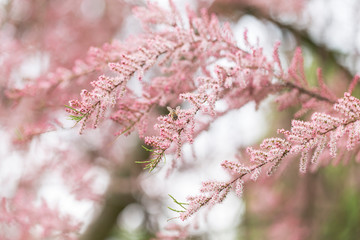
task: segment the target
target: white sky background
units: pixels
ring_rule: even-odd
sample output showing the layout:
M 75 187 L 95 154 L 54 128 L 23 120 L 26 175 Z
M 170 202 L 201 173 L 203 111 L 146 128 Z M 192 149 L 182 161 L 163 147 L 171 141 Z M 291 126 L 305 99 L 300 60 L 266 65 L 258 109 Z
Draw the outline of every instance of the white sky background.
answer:
M 200 187 L 201 181 L 212 179 L 224 179 L 228 177 L 225 171 L 219 165 L 224 160 L 233 160 L 238 147 L 251 145 L 260 140 L 267 131 L 267 117 L 270 113 L 267 104 L 262 104 L 260 110 L 255 111 L 254 104 L 249 104 L 238 111 L 233 111 L 217 121 L 209 131 L 201 134 L 194 144 L 201 168 L 189 172 L 184 175 L 176 173 L 164 181 L 164 171 L 149 175 L 145 174 L 143 183 L 144 191 L 148 194 L 162 194 L 164 201 L 164 206 L 176 207 L 166 194 L 171 194 L 180 201 L 184 200 L 188 195 L 197 194 Z M 359 27 L 351 25 L 360 21 L 359 7 L 360 1 L 354 0 L 313 0 L 307 9 L 307 14 L 311 16 L 310 33 L 319 41 L 326 41 L 330 46 L 345 52 L 359 52 L 360 44 L 360 34 Z M 243 207 L 240 199 L 231 193 L 224 203 L 214 208 L 209 215 L 208 222 L 201 221 L 200 231 L 213 233 L 211 239 L 231 240 L 236 238 L 236 233 L 232 230 L 241 220 L 241 215 Z M 78 217 L 88 220 L 93 207 L 90 203 L 78 202 L 71 198 L 54 177 L 51 186 L 43 189 L 42 194 L 51 202 L 61 201 L 61 208 L 66 212 L 74 214 Z M 264 26 L 252 18 L 248 17 L 240 20 L 233 28 L 236 36 L 240 42 L 245 28 L 249 29 L 249 39 L 255 43 L 257 37 L 270 55 L 274 42 L 281 39 L 275 39 L 266 34 Z M 19 154 L 10 151 L 9 145 L 10 139 L 0 128 L 0 181 L 5 182 L 8 175 L 19 174 L 17 171 Z M 142 218 L 141 211 L 136 213 L 134 218 L 134 205 L 133 209 L 124 214 L 121 218 L 126 218 L 130 228 L 140 224 L 138 220 Z M 196 1 L 173 0 L 183 13 L 186 3 L 194 5 Z M 133 19 L 126 20 L 129 26 L 128 32 L 121 32 L 120 37 L 128 35 L 133 28 Z M 100 188 L 105 188 L 107 177 L 105 173 L 100 181 Z M 12 187 L 10 183 L 9 189 L 2 189 L 0 196 L 8 196 Z M 162 219 L 165 225 L 167 219 L 177 215 L 169 211 L 167 216 Z M 33 150 L 37 156 L 46 157 L 46 153 L 39 150 Z M 49 144 L 57 144 L 56 140 L 52 140 L 51 134 L 49 134 Z M 167 6 L 167 0 L 158 0 L 162 5 Z M 34 74 L 30 72 L 26 73 L 27 65 L 22 70 L 27 74 Z M 304 26 L 310 22 L 303 22 Z M 130 214 L 133 218 L 131 222 Z M 351 48 L 355 45 L 356 49 Z

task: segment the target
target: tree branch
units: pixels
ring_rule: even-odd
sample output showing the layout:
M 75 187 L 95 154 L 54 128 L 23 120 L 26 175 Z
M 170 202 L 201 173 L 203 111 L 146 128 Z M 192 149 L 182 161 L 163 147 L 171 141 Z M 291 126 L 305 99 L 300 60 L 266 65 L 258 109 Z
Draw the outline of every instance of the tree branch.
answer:
M 259 19 L 267 21 L 272 23 L 279 27 L 280 29 L 288 31 L 296 38 L 298 42 L 308 45 L 312 49 L 323 59 L 325 59 L 336 66 L 340 71 L 342 71 L 348 80 L 349 82 L 353 78 L 353 74 L 348 68 L 341 64 L 337 57 L 340 54 L 334 50 L 329 49 L 326 45 L 321 43 L 317 43 L 309 34 L 306 30 L 301 30 L 296 28 L 291 24 L 285 24 L 274 18 L 265 12 L 258 9 L 245 3 L 237 2 L 232 3 L 228 2 L 215 1 L 209 8 L 209 12 L 213 12 L 218 15 L 229 16 L 234 21 L 238 20 L 241 17 L 246 14 L 251 15 Z
M 140 191 L 136 182 L 137 181 L 137 177 L 142 171 L 142 166 L 139 164 L 135 164 L 135 161 L 146 159 L 149 157 L 149 153 L 145 151 L 139 151 L 140 147 L 143 144 L 139 142 L 129 154 L 129 159 L 126 159 L 125 166 L 115 169 L 112 174 L 111 182 L 106 192 L 103 205 L 99 213 L 93 220 L 84 233 L 80 236 L 79 240 L 100 240 L 107 239 L 116 225 L 119 214 L 123 211 L 126 206 L 137 201 L 135 194 Z

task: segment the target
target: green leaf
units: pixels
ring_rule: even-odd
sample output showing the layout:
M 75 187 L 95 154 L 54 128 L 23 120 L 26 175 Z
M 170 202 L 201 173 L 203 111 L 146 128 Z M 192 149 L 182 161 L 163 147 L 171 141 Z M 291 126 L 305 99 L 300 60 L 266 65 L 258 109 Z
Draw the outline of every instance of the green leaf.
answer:
M 143 164 L 144 163 L 150 163 L 153 161 L 151 160 L 146 160 L 142 161 L 135 161 L 135 163 Z
M 67 105 L 65 105 L 65 107 L 70 109 L 78 113 L 80 113 L 80 111 L 71 107 Z
M 70 120 L 74 120 L 74 121 L 78 122 L 82 120 L 84 116 L 79 116 L 71 115 L 69 116 Z
M 23 136 L 22 132 L 18 127 L 15 131 L 15 133 L 17 137 L 19 140 L 23 140 Z
M 185 212 L 184 210 L 177 210 L 170 207 L 167 208 L 170 209 L 170 210 L 178 213 Z
M 172 199 L 175 203 L 185 210 L 186 210 L 186 207 L 182 206 L 185 205 L 190 205 L 188 203 L 184 203 L 177 201 L 174 197 L 169 194 L 168 194 Z M 182 210 L 176 210 L 174 211 L 181 212 L 185 212 Z M 172 210 L 174 209 L 168 208 Z
M 145 149 L 145 150 L 150 152 L 154 152 L 154 150 L 152 149 L 150 149 L 146 147 L 143 145 L 142 144 L 142 148 Z

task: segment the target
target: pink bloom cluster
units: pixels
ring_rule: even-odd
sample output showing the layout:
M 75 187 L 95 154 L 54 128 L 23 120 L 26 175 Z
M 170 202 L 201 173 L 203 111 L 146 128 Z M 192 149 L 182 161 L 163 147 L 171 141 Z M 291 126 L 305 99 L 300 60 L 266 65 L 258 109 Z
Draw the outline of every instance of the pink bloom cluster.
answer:
M 209 16 L 205 10 L 201 12 L 201 17 L 197 17 L 195 13 L 188 9 L 188 28 L 182 21 L 180 16 L 172 2 L 170 11 L 163 10 L 151 2 L 147 8 L 135 8 L 135 13 L 143 22 L 147 34 L 133 40 L 141 46 L 137 48 L 131 48 L 127 51 L 121 48 L 122 54 L 118 53 L 119 60 L 108 64 L 111 71 L 118 73 L 114 76 L 102 75 L 92 82 L 93 90 L 82 90 L 81 95 L 81 100 L 71 100 L 70 105 L 67 109 L 73 119 L 82 122 L 81 133 L 91 118 L 94 122 L 93 127 L 97 127 L 99 120 L 106 115 L 106 110 L 111 106 L 115 106 L 115 111 L 110 118 L 123 127 L 117 134 L 129 134 L 137 129 L 141 138 L 145 137 L 145 142 L 154 148 L 156 166 L 168 148 L 168 153 L 175 153 L 178 158 L 181 154 L 181 146 L 186 142 L 191 143 L 200 131 L 194 132 L 195 124 L 200 130 L 202 123 L 194 116 L 198 113 L 210 115 L 213 120 L 225 113 L 220 113 L 215 110 L 215 105 L 218 100 L 224 99 L 229 107 L 226 111 L 240 107 L 250 101 L 254 100 L 259 103 L 270 94 L 285 86 L 272 83 L 274 68 L 274 64 L 264 56 L 262 48 L 252 46 L 247 39 L 247 32 L 243 36 L 250 53 L 238 47 L 228 24 L 221 25 L 215 15 Z M 191 104 L 191 108 L 186 110 L 180 110 L 175 121 L 167 116 L 161 116 L 157 118 L 160 123 L 154 127 L 160 132 L 154 136 L 146 136 L 146 130 L 152 107 L 158 105 L 163 106 L 176 104 L 180 105 L 187 101 Z M 164 76 L 158 77 L 149 80 L 143 81 L 144 73 L 157 62 Z M 128 82 L 137 73 L 141 88 L 141 94 L 136 94 L 128 87 Z M 231 62 L 232 67 L 226 67 L 219 64 L 213 64 L 224 59 Z M 165 24 L 160 28 L 156 28 L 156 24 Z M 197 77 L 199 71 L 205 76 Z
M 115 135 L 129 135 L 137 127 L 138 133 L 141 138 L 144 138 L 147 129 L 148 123 L 148 115 L 147 115 L 153 106 L 154 105 L 153 101 L 143 101 L 139 100 L 135 97 L 128 97 L 124 99 L 117 105 L 117 111 L 111 115 L 111 119 L 123 127 L 119 132 L 115 133 Z
M 130 54 L 122 54 L 120 62 L 110 62 L 108 65 L 111 70 L 119 74 L 115 77 L 107 77 L 102 75 L 96 80 L 90 83 L 95 88 L 90 92 L 84 89 L 81 94 L 81 101 L 77 100 L 72 100 L 69 102 L 71 107 L 66 110 L 74 116 L 79 118 L 79 121 L 82 121 L 81 133 L 83 131 L 88 120 L 95 114 L 93 127 L 96 128 L 99 121 L 104 115 L 104 113 L 109 106 L 114 106 L 118 99 L 122 97 L 126 90 L 126 84 L 137 71 L 139 79 L 142 79 L 144 70 L 145 71 L 153 65 L 158 57 L 168 51 L 174 50 L 175 46 L 172 42 L 160 37 L 156 37 L 147 39 L 146 43 L 143 47 L 139 47 L 138 50 Z
M 135 8 L 135 14 L 142 20 L 146 33 L 142 38 L 134 40 L 141 46 L 122 53 L 119 61 L 109 63 L 109 68 L 117 73 L 116 77 L 101 76 L 91 84 L 95 88 L 91 91 L 82 90 L 82 101 L 72 100 L 68 111 L 83 122 L 82 131 L 90 117 L 94 116 L 94 128 L 109 106 L 116 106 L 116 111 L 111 118 L 123 127 L 117 134 L 129 134 L 137 129 L 152 153 L 151 159 L 145 162 L 150 170 L 156 167 L 166 154 L 173 153 L 177 159 L 181 157 L 181 150 L 184 143 L 192 143 L 197 134 L 206 129 L 206 123 L 201 122 L 197 116 L 202 114 L 209 115 L 212 121 L 225 113 L 216 111 L 215 105 L 217 101 L 224 100 L 228 104 L 225 112 L 241 107 L 252 100 L 258 104 L 268 96 L 285 89 L 291 89 L 278 98 L 280 108 L 285 108 L 299 103 L 303 105 L 302 111 L 315 108 L 322 103 L 333 104 L 335 98 L 323 82 L 321 71 L 318 71 L 319 88 L 312 89 L 308 86 L 303 67 L 304 61 L 300 48 L 297 49 L 287 73 L 282 68 L 278 54 L 279 42 L 274 47 L 273 60 L 269 61 L 265 56 L 262 48 L 253 46 L 249 43 L 246 30 L 244 34 L 244 41 L 248 51 L 238 48 L 228 24 L 221 26 L 215 15 L 210 16 L 203 10 L 200 17 L 188 10 L 188 27 L 187 29 L 174 5 L 170 2 L 170 11 L 161 9 L 155 4 L 149 3 L 147 8 Z M 313 164 L 317 163 L 326 143 L 324 135 L 314 131 L 312 126 L 316 123 L 321 126 L 321 114 L 315 114 L 312 122 L 293 121 L 292 131 L 279 131 L 286 135 L 287 140 L 276 138 L 265 139 L 259 149 L 247 148 L 252 165 L 248 167 L 241 164 L 226 161 L 221 165 L 237 176 L 223 185 L 215 182 L 207 192 L 208 195 L 191 198 L 188 210 L 181 215 L 183 220 L 208 203 L 212 205 L 223 200 L 231 188 L 235 187 L 238 196 L 242 194 L 244 181 L 242 178 L 249 174 L 254 181 L 260 176 L 261 170 L 266 165 L 268 175 L 272 174 L 279 166 L 284 158 L 290 154 L 302 152 L 300 171 L 306 171 L 308 153 L 317 147 L 313 154 Z M 146 136 L 146 129 L 153 106 L 180 105 L 188 101 L 192 106 L 188 109 L 180 109 L 176 113 L 157 117 L 158 123 L 154 125 L 158 134 Z M 144 81 L 144 72 L 149 70 L 157 61 L 163 76 Z M 137 73 L 141 86 L 141 95 L 133 93 L 128 86 L 128 82 Z M 229 66 L 223 66 L 217 62 L 224 59 L 230 62 Z M 199 71 L 205 76 L 197 77 Z M 301 138 L 297 143 L 296 137 Z M 199 130 L 195 132 L 195 125 Z
M 80 134 L 87 128 L 97 128 L 102 119 L 111 119 L 117 129 L 115 135 L 129 135 L 135 131 L 151 148 L 152 155 L 146 166 L 152 171 L 167 154 L 174 154 L 173 166 L 181 159 L 183 146 L 190 143 L 214 121 L 234 109 L 238 109 L 252 101 L 258 105 L 271 94 L 278 94 L 277 102 L 280 110 L 297 105 L 302 105 L 295 117 L 303 116 L 309 110 L 315 111 L 309 121 L 293 120 L 289 131 L 279 130 L 285 138 L 265 138 L 260 147 L 248 147 L 249 163 L 225 161 L 220 165 L 230 173 L 230 181 L 208 181 L 203 183 L 198 196 L 188 198 L 188 208 L 179 215 L 183 221 L 205 206 L 212 206 L 223 201 L 233 188 L 239 197 L 243 194 L 245 181 L 250 180 L 256 181 L 263 171 L 271 175 L 287 160 L 293 160 L 300 155 L 300 173 L 315 169 L 322 164 L 328 164 L 330 157 L 341 159 L 341 152 L 359 153 L 360 131 L 360 100 L 350 95 L 360 77 L 355 78 L 344 98 L 338 99 L 324 83 L 321 70 L 317 72 L 318 87 L 309 87 L 304 68 L 304 59 L 300 48 L 296 49 L 294 56 L 287 71 L 282 66 L 278 52 L 280 43 L 275 44 L 272 59 L 267 58 L 261 47 L 252 45 L 249 41 L 246 30 L 243 37 L 244 49 L 238 47 L 229 23 L 221 24 L 217 17 L 201 10 L 199 16 L 187 8 L 187 16 L 183 18 L 171 0 L 169 11 L 149 1 L 146 7 L 136 7 L 133 12 L 142 22 L 145 32 L 120 43 L 115 41 L 99 48 L 91 47 L 87 54 L 80 50 L 99 43 L 90 41 L 97 35 L 105 37 L 99 41 L 109 40 L 118 30 L 118 24 L 122 17 L 117 12 L 115 19 L 106 14 L 93 29 L 94 22 L 76 18 L 84 1 L 34 1 L 23 5 L 24 0 L 10 2 L 21 9 L 30 8 L 27 17 L 12 16 L 12 10 L 5 14 L 9 20 L 0 31 L 0 36 L 4 39 L 0 47 L 0 58 L 5 65 L 0 71 L 0 88 L 5 90 L 1 98 L 0 111 L 7 113 L 14 108 L 23 118 L 13 123 L 11 118 L 4 117 L 6 123 L 18 129 L 18 142 L 29 142 L 35 137 L 47 131 L 55 130 L 54 120 L 63 108 L 63 102 L 72 99 L 66 109 L 72 119 L 81 123 Z M 72 239 L 79 230 L 79 225 L 48 206 L 45 201 L 38 203 L 35 195 L 24 192 L 37 184 L 33 178 L 26 187 L 20 186 L 11 199 L 2 198 L 0 220 L 7 233 L 18 232 L 14 239 L 52 238 L 56 234 Z M 78 157 L 84 164 L 71 161 L 75 155 L 68 150 L 64 161 L 53 162 L 70 191 L 78 199 L 86 199 L 96 202 L 100 196 L 92 189 L 95 177 L 88 172 L 100 162 L 112 167 L 107 154 L 108 148 L 101 142 L 98 153 L 95 149 L 88 158 L 82 155 Z M 12 85 L 12 78 L 32 51 L 50 56 L 48 71 L 53 72 L 31 79 L 19 78 L 24 86 L 20 88 Z M 260 0 L 256 0 L 253 5 L 263 8 L 271 6 L 277 8 L 295 9 L 304 1 L 292 1 L 289 8 Z M 188 230 L 172 226 L 178 237 L 185 238 Z M 121 1 L 108 0 L 105 11 L 109 11 Z M 180 106 L 167 115 L 160 111 L 167 106 Z M 45 14 L 33 14 L 41 2 Z M 71 44 L 71 39 L 85 40 L 78 46 Z M 226 105 L 221 112 L 216 107 L 220 101 Z M 76 153 L 84 151 L 77 145 Z M 75 62 L 74 67 L 69 68 L 69 62 Z M 158 237 L 172 239 L 172 235 Z M 63 51 L 64 46 L 68 46 L 70 51 Z M 104 130 L 101 135 L 109 139 Z M 155 131 L 149 130 L 149 125 L 154 127 Z M 80 98 L 73 97 L 80 92 Z
M 0 217 L 1 227 L 6 234 L 8 238 L 1 238 L 4 239 L 17 239 L 22 240 L 56 238 L 60 235 L 64 238 L 71 240 L 77 239 L 77 234 L 80 230 L 80 223 L 75 222 L 73 218 L 69 216 L 65 216 L 56 209 L 50 208 L 44 199 L 39 202 L 34 201 L 35 196 L 33 196 L 30 192 L 22 190 L 18 190 L 13 198 L 10 199 L 2 198 L 0 209 L 1 213 Z
M 243 191 L 244 179 L 249 176 L 255 182 L 259 176 L 262 168 L 266 167 L 268 176 L 273 174 L 285 158 L 290 158 L 291 155 L 300 154 L 300 172 L 305 173 L 310 163 L 315 167 L 319 165 L 319 161 L 325 161 L 330 156 L 334 158 L 337 156 L 337 145 L 344 146 L 340 140 L 346 141 L 346 146 L 341 148 L 342 151 L 350 151 L 360 144 L 360 100 L 350 95 L 347 91 L 343 96 L 334 106 L 334 110 L 338 112 L 341 116 L 335 117 L 329 114 L 316 112 L 313 114 L 310 121 L 293 120 L 291 130 L 287 131 L 282 129 L 278 132 L 285 135 L 286 140 L 281 138 L 267 138 L 260 145 L 260 149 L 255 149 L 250 146 L 247 150 L 252 165 L 247 166 L 238 162 L 224 161 L 221 165 L 230 172 L 233 177 L 229 182 L 205 182 L 200 190 L 203 194 L 193 197 L 188 197 L 189 205 L 185 212 L 180 214 L 180 217 L 183 221 L 192 215 L 205 205 L 211 206 L 215 203 L 220 202 L 226 197 L 231 188 L 234 188 L 237 195 L 241 196 Z M 327 146 L 329 153 L 323 153 Z M 346 134 L 347 138 L 343 138 Z
M 158 117 L 159 123 L 154 126 L 159 132 L 159 136 L 149 136 L 145 137 L 145 143 L 153 147 L 153 155 L 154 159 L 150 163 L 149 168 L 152 169 L 157 165 L 164 155 L 165 151 L 171 147 L 173 142 L 175 147 L 176 156 L 179 157 L 181 156 L 181 148 L 184 142 L 188 142 L 193 143 L 194 123 L 194 119 L 196 112 L 194 109 L 182 110 L 184 109 L 178 109 L 174 115 L 170 114 L 166 116 L 162 116 Z
M 215 204 L 220 203 L 224 200 L 231 189 L 231 184 L 225 182 L 207 181 L 208 182 L 203 182 L 200 192 L 202 192 L 202 194 L 197 196 L 192 197 L 188 197 L 187 200 L 189 201 L 189 205 L 186 210 L 186 211 L 180 213 L 180 219 L 184 221 L 195 213 L 202 207 L 206 205 L 211 206 Z
M 360 143 L 359 124 L 360 116 L 359 114 L 360 100 L 352 96 L 348 93 L 345 93 L 343 98 L 339 99 L 338 103 L 334 104 L 334 110 L 340 113 L 340 117 L 335 117 L 331 115 L 323 113 L 314 113 L 308 122 L 296 120 L 292 120 L 292 127 L 290 131 L 280 130 L 281 133 L 285 134 L 288 141 L 292 143 L 291 153 L 301 153 L 300 166 L 300 171 L 305 172 L 307 168 L 309 156 L 309 152 L 313 150 L 311 161 L 312 164 L 317 164 L 320 156 L 328 144 L 330 157 L 336 157 L 337 153 L 336 152 L 337 146 L 341 138 L 347 133 L 346 148 L 348 151 L 353 150 L 355 146 Z

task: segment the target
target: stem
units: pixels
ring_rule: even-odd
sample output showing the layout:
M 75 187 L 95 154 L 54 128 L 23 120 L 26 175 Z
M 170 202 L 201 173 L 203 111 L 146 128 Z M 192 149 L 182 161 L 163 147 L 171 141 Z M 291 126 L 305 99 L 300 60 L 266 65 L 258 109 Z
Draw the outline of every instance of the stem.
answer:
M 271 161 L 261 163 L 252 167 L 249 172 L 244 173 L 235 178 L 229 182 L 221 188 L 220 187 L 219 193 L 222 191 L 232 187 L 232 183 L 233 184 L 238 180 L 253 172 L 255 170 L 264 166 L 269 163 L 274 162 L 272 161 L 279 159 L 277 158 L 276 158 Z M 195 210 L 197 211 L 202 207 L 208 204 L 212 197 L 208 197 L 204 202 L 202 205 L 200 205 L 198 209 Z M 289 152 L 287 149 L 282 155 L 281 157 L 280 155 L 280 160 L 278 161 L 281 161 Z
M 218 15 L 225 15 L 223 16 L 231 17 L 233 21 L 236 21 L 246 14 L 251 15 L 259 19 L 262 19 L 272 23 L 279 27 L 280 29 L 289 31 L 300 42 L 305 43 L 313 49 L 317 51 L 319 55 L 323 59 L 328 61 L 334 64 L 338 68 L 345 74 L 348 81 L 351 81 L 353 75 L 350 70 L 346 66 L 345 68 L 335 56 L 339 55 L 337 51 L 329 49 L 329 47 L 324 44 L 320 44 L 313 40 L 309 33 L 305 30 L 300 30 L 294 27 L 293 24 L 286 24 L 281 22 L 265 12 L 260 10 L 255 7 L 240 1 L 230 3 L 229 1 L 224 2 L 218 0 L 213 2 L 209 8 L 209 12 L 214 12 Z
M 315 98 L 319 100 L 324 101 L 331 104 L 335 104 L 337 102 L 333 100 L 323 96 L 319 94 L 306 89 L 292 82 L 286 81 L 284 85 L 286 87 L 299 90 L 299 92 L 303 93 L 304 94 L 309 95 L 311 97 Z

